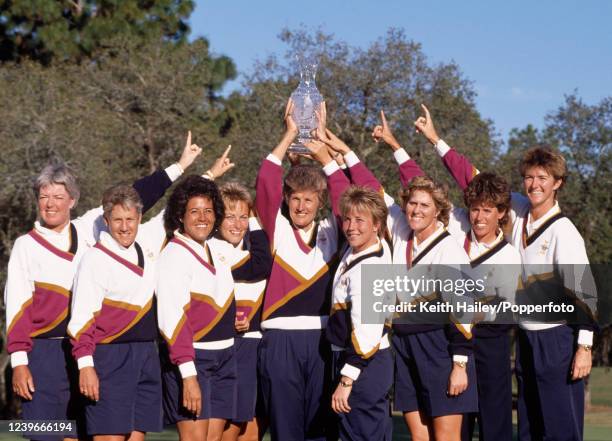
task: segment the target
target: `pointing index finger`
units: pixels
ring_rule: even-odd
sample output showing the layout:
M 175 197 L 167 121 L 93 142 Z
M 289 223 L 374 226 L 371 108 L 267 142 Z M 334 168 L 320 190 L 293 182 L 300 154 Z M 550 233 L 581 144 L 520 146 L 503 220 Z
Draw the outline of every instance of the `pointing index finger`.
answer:
M 383 110 L 380 111 L 380 112 L 382 124 L 383 124 L 383 127 L 387 127 L 388 125 L 385 115 Z
M 228 145 L 228 146 L 224 152 L 222 156 L 223 159 L 227 158 L 227 156 L 228 156 L 232 146 L 230 145 Z
M 421 104 L 421 106 L 424 112 L 427 119 L 428 120 L 430 120 L 431 119 L 429 110 L 428 109 L 424 104 Z

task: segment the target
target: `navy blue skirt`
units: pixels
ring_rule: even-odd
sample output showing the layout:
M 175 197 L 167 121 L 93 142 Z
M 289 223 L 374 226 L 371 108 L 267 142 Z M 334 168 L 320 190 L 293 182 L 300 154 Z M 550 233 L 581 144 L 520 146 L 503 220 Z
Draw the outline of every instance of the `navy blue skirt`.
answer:
M 165 367 L 162 375 L 164 392 L 163 397 L 164 419 L 166 424 L 174 424 L 181 421 L 212 418 L 232 420 L 236 414 L 237 388 L 236 359 L 235 346 L 217 350 L 195 350 L 196 357 L 195 364 L 202 397 L 202 412 L 197 418 L 182 406 L 182 378 L 177 366 L 171 365 Z
M 88 435 L 97 435 L 128 434 L 135 430 L 142 432 L 159 432 L 163 430 L 161 394 L 161 371 L 156 342 L 133 342 L 128 343 L 100 344 L 96 346 L 94 357 L 94 366 L 100 382 L 100 398 L 98 402 L 89 401 L 86 407 L 87 431 Z
M 420 410 L 429 417 L 433 417 L 474 412 L 478 412 L 478 403 L 475 365 L 473 356 L 469 357 L 467 366 L 468 386 L 466 390 L 458 396 L 452 397 L 447 395 L 448 381 L 453 365 L 452 356 L 449 351 L 449 342 L 443 329 L 401 336 L 393 335 L 392 342 L 396 353 L 395 364 L 395 385 L 394 408 L 404 413 Z
M 392 441 L 392 423 L 389 399 L 389 394 L 393 381 L 393 356 L 390 348 L 378 350 L 366 367 L 362 369 L 357 380 L 353 384 L 348 400 L 351 411 L 347 413 L 340 413 L 338 427 L 340 439 L 344 441 Z M 343 366 L 341 362 L 343 352 L 335 351 L 333 355 L 335 378 L 334 384 L 337 385 L 341 376 L 340 371 Z
M 84 407 L 85 399 L 80 393 L 78 385 L 78 369 L 75 361 L 71 354 L 71 345 L 68 339 L 44 339 L 33 339 L 33 347 L 28 356 L 28 366 L 33 378 L 35 389 L 32 401 L 22 400 L 22 417 L 23 421 L 40 420 L 75 420 L 77 424 L 77 432 L 80 436 L 84 436 L 86 432 Z M 45 441 L 63 440 L 64 435 L 38 435 L 30 439 Z

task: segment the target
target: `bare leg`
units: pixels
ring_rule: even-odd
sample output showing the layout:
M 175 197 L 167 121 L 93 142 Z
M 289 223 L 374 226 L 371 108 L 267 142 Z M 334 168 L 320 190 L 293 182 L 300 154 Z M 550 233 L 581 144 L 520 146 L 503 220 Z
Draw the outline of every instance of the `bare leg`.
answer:
M 144 432 L 136 431 L 132 431 L 130 435 L 127 440 L 128 441 L 144 441 L 145 439 L 145 434 Z
M 253 420 L 249 421 L 243 431 L 241 431 L 238 441 L 260 441 L 263 437 L 263 430 L 260 435 L 260 423 L 259 419 L 255 418 Z M 264 430 L 265 432 L 265 425 L 262 425 Z
M 176 424 L 179 435 L 179 441 L 206 441 L 206 438 L 208 430 L 208 424 L 209 420 L 189 420 L 187 421 L 181 421 Z
M 461 427 L 463 415 L 461 414 L 457 414 L 455 415 L 447 415 L 433 418 L 433 427 L 436 440 L 455 441 L 460 441 L 461 437 Z
M 222 441 L 237 441 L 243 427 L 246 423 L 239 423 L 229 422 L 226 426 L 222 437 Z
M 435 439 L 432 432 L 431 423 L 431 419 L 418 411 L 414 411 L 403 413 L 405 422 L 410 432 L 412 441 L 432 441 Z M 439 439 L 447 441 L 444 437 Z
M 222 439 L 227 420 L 215 418 L 208 419 L 208 430 L 207 434 L 206 441 L 221 441 Z
M 94 441 L 124 441 L 127 439 L 127 435 L 94 435 L 93 438 Z

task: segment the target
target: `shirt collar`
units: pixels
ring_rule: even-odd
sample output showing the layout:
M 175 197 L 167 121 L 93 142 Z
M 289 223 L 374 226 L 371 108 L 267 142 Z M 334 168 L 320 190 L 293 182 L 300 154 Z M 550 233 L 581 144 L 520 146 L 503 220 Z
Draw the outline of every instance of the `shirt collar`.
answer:
M 528 234 L 532 234 L 536 230 L 544 223 L 553 216 L 557 214 L 561 211 L 557 200 L 555 204 L 541 217 L 537 220 L 533 221 L 532 219 L 531 212 L 528 213 L 527 228 Z
M 184 242 L 191 248 L 200 256 L 204 256 L 206 261 L 208 261 L 207 253 L 205 247 L 201 244 L 186 236 L 180 233 L 178 229 L 174 231 L 174 236 L 180 240 Z
M 135 248 L 134 243 L 132 243 L 129 247 L 125 247 L 118 242 L 112 236 L 109 232 L 105 231 L 100 231 L 100 242 L 108 249 L 114 252 L 120 253 L 124 253 Z
M 70 226 L 70 222 L 59 232 L 56 231 L 43 226 L 39 221 L 35 221 L 34 227 L 37 232 L 44 236 L 59 237 L 69 236 Z
M 349 264 L 353 261 L 362 256 L 369 253 L 377 251 L 380 247 L 381 243 L 379 238 L 377 238 L 377 242 L 364 250 L 355 254 L 351 253 L 352 249 L 349 249 L 349 253 L 346 259 L 346 263 Z
M 424 249 L 432 242 L 441 234 L 445 231 L 444 223 L 437 221 L 436 227 L 437 227 L 435 231 L 425 240 L 422 243 L 418 244 L 417 243 L 416 233 L 414 236 L 413 243 L 413 256 L 417 256 L 420 251 Z
M 494 248 L 504 237 L 503 232 L 500 230 L 496 238 L 490 243 L 489 244 L 482 242 L 477 241 L 477 240 L 472 229 L 470 232 L 472 244 L 474 244 L 478 249 L 483 248 L 487 250 Z

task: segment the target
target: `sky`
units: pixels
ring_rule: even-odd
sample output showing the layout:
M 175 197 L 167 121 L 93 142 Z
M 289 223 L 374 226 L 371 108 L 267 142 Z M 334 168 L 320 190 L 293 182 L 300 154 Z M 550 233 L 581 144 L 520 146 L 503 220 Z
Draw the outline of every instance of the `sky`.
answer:
M 459 65 L 466 78 L 472 81 L 477 94 L 476 105 L 482 116 L 493 120 L 496 130 L 505 142 L 511 128 L 522 128 L 530 123 L 539 128 L 543 128 L 545 115 L 562 105 L 564 96 L 575 91 L 588 104 L 595 104 L 612 93 L 612 0 L 465 0 L 461 1 L 439 0 L 420 1 L 408 0 L 305 0 L 301 1 L 257 0 L 198 0 L 190 21 L 193 38 L 203 36 L 209 40 L 213 53 L 231 56 L 241 73 L 250 72 L 254 61 L 275 53 L 282 57 L 288 48 L 277 37 L 283 28 L 296 29 L 301 26 L 322 30 L 354 46 L 365 47 L 385 34 L 389 27 L 402 28 L 408 38 L 422 44 L 422 49 L 431 64 L 454 61 Z M 240 80 L 229 83 L 224 93 L 240 88 Z

